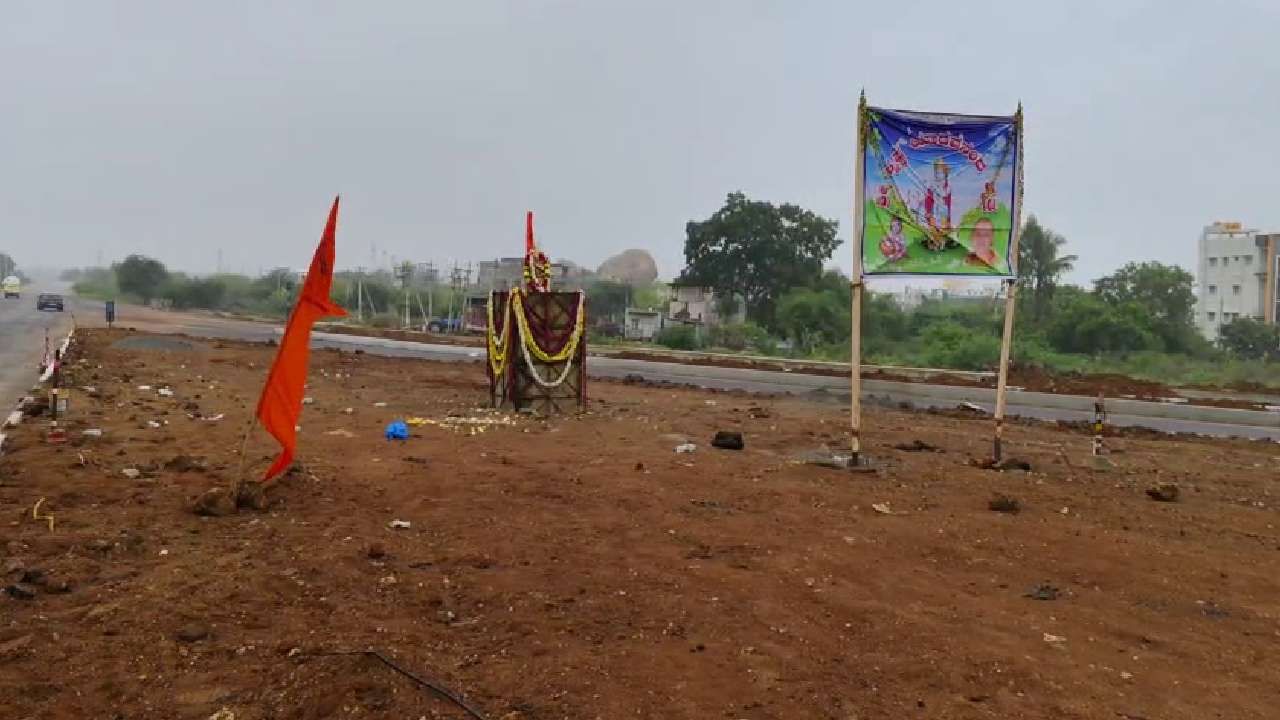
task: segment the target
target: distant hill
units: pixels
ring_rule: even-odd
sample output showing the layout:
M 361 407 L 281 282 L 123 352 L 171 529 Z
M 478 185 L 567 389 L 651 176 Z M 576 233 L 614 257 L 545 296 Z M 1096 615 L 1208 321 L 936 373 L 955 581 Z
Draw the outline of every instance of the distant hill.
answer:
M 658 278 L 658 272 L 655 260 L 647 251 L 639 249 L 629 249 L 607 259 L 602 263 L 597 271 L 597 275 L 601 278 L 624 283 L 633 286 L 646 286 L 651 284 Z

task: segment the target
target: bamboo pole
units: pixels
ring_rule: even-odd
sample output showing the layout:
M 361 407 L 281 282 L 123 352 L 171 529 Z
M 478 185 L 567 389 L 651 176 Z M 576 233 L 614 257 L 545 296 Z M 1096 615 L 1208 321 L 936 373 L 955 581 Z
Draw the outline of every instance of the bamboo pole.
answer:
M 857 467 L 861 461 L 861 440 L 860 435 L 861 419 L 861 310 L 863 289 L 862 244 L 862 219 L 864 200 L 864 128 L 866 112 L 865 90 L 860 95 L 857 113 L 854 196 L 853 201 L 853 223 L 851 229 L 851 243 L 853 250 L 853 269 L 851 283 L 851 394 L 850 421 L 851 425 L 850 468 Z
M 1014 321 L 1017 283 L 1017 270 L 1018 252 L 1021 229 L 1021 213 L 1023 189 L 1023 114 L 1020 102 L 1015 117 L 1017 164 L 1015 180 L 1016 203 L 1012 217 L 1012 229 L 1009 255 L 1014 278 L 1006 281 L 1006 300 L 995 409 L 995 430 L 993 448 L 993 458 L 996 463 L 1002 461 L 1002 444 L 1006 403 L 1008 369 Z

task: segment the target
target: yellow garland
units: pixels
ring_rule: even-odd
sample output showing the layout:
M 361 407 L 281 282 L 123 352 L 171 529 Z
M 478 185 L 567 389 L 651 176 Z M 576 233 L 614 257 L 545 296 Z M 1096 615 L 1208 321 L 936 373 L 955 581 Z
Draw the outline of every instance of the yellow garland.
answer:
M 578 292 L 578 306 L 574 329 L 569 340 L 561 351 L 553 355 L 548 353 L 538 346 L 527 325 L 523 303 L 517 291 L 513 291 L 511 297 L 514 304 L 515 315 L 519 329 L 521 340 L 537 359 L 545 363 L 557 363 L 570 359 L 576 351 L 585 327 L 585 313 L 584 309 L 585 293 Z
M 517 290 L 508 295 L 507 310 L 504 314 L 504 321 L 501 338 L 495 342 L 493 304 L 494 296 L 491 292 L 487 308 L 487 317 L 488 323 L 487 330 L 488 356 L 490 367 L 495 377 L 500 377 L 505 366 L 506 354 L 510 332 L 510 307 Z

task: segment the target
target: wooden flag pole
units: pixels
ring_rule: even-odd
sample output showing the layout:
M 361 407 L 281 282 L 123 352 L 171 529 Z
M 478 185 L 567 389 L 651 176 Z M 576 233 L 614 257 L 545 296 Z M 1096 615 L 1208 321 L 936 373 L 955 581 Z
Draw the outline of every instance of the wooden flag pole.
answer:
M 853 204 L 853 222 L 851 230 L 851 243 L 853 250 L 853 258 L 851 287 L 851 455 L 849 463 L 851 468 L 857 468 L 861 460 L 860 416 L 861 406 L 860 398 L 861 388 L 861 309 L 864 284 L 861 254 L 862 248 L 862 219 L 864 200 L 864 152 L 866 112 L 865 90 L 860 95 L 857 114 L 855 165 L 855 182 Z
M 1014 321 L 1017 284 L 1017 266 L 1021 225 L 1020 221 L 1023 189 L 1023 114 L 1020 102 L 1015 117 L 1017 163 L 1015 183 L 1016 203 L 1012 217 L 1012 228 L 1009 254 L 1011 267 L 1015 277 L 1005 281 L 1006 287 L 1005 315 L 1004 319 L 995 409 L 995 431 L 993 449 L 993 460 L 998 463 L 1002 461 L 1002 441 L 1006 403 L 1007 379 Z

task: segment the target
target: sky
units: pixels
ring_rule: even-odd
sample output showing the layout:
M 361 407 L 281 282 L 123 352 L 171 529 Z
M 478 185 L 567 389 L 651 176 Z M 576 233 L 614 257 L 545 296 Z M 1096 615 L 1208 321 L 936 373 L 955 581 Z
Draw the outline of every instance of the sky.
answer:
M 1221 0 L 1215 3 L 1093 2 L 715 2 L 707 0 L 464 2 L 227 2 L 0 0 L 0 58 L 5 88 L 0 107 L 0 248 L 23 265 L 89 265 L 143 252 L 179 270 L 256 272 L 275 266 L 306 267 L 333 195 L 342 194 L 337 265 L 349 268 L 406 259 L 446 264 L 522 254 L 524 210 L 535 211 L 540 244 L 553 255 L 591 267 L 626 247 L 649 249 L 666 278 L 682 268 L 685 222 L 707 218 L 736 189 L 755 199 L 795 203 L 840 222 L 840 237 L 848 240 L 852 209 L 855 111 L 860 89 L 879 107 L 1010 115 L 1021 101 L 1025 114 L 1025 210 L 1065 237 L 1079 261 L 1069 280 L 1085 283 L 1131 261 L 1156 260 L 1192 268 L 1199 230 L 1213 220 L 1239 220 L 1249 226 L 1280 231 L 1280 54 L 1273 47 L 1280 6 L 1272 0 Z M 849 271 L 852 251 L 846 241 L 831 262 Z

